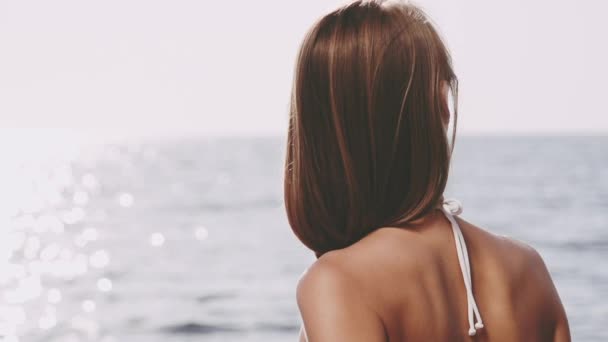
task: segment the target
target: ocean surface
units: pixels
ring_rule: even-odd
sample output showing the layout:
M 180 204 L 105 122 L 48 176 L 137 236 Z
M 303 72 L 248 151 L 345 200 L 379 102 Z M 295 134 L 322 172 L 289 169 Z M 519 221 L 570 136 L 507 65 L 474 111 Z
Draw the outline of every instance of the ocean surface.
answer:
M 284 138 L 200 138 L 154 140 L 100 146 L 44 145 L 22 149 L 4 148 L 0 181 L 0 341 L 78 342 L 296 341 L 300 319 L 294 299 L 294 284 L 314 256 L 295 239 L 287 223 L 282 201 L 282 177 Z M 536 247 L 545 259 L 568 313 L 574 341 L 608 341 L 608 137 L 460 137 L 457 141 L 453 168 L 446 196 L 462 200 L 465 218 L 494 232 L 523 240 Z

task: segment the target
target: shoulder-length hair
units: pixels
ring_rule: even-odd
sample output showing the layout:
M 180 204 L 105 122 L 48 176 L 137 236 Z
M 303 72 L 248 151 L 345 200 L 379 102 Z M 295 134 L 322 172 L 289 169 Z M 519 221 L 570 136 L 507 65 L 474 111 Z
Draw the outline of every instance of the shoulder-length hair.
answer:
M 428 214 L 442 199 L 449 171 L 451 149 L 446 130 L 450 115 L 443 86 L 447 85 L 453 96 L 454 125 L 451 138 L 453 147 L 457 114 L 457 80 L 451 65 L 451 58 L 441 38 L 423 11 L 414 5 L 398 1 L 356 1 L 321 18 L 307 34 L 301 46 L 296 65 L 290 110 L 284 184 L 284 198 L 289 223 L 297 237 L 319 257 L 325 252 L 349 246 L 379 227 L 399 226 Z

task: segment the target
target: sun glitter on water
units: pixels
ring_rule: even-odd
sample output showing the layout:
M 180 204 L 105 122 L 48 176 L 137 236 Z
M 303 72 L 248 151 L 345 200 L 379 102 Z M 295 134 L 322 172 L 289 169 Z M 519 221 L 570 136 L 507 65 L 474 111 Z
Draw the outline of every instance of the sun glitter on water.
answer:
M 108 266 L 110 259 L 109 253 L 100 246 L 92 250 L 85 247 L 95 244 L 99 238 L 98 229 L 91 227 L 81 227 L 88 213 L 86 207 L 100 184 L 94 174 L 88 173 L 80 178 L 74 173 L 73 164 L 77 157 L 90 142 L 67 130 L 47 129 L 1 129 L 0 135 L 0 255 L 0 341 L 20 341 L 21 332 L 30 329 L 49 330 L 56 326 L 60 315 L 70 315 L 69 320 L 80 324 L 72 324 L 73 330 L 80 335 L 90 336 L 98 330 L 97 323 L 89 316 L 95 312 L 96 304 L 93 299 L 85 300 L 79 313 L 61 309 L 64 295 L 62 284 Z M 93 286 L 102 294 L 112 290 L 112 280 L 102 276 Z M 54 285 L 45 289 L 46 284 Z

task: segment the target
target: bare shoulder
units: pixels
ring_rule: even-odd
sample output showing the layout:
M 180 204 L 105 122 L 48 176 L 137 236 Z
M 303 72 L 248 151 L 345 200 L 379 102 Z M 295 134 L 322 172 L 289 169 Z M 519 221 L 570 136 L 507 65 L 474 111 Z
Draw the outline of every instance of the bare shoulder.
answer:
M 536 308 L 540 317 L 542 317 L 544 328 L 554 336 L 554 341 L 570 341 L 570 336 L 566 314 L 547 266 L 540 253 L 528 243 L 509 237 L 496 235 L 473 225 L 463 220 L 469 233 L 473 240 L 477 240 L 478 245 L 484 246 L 482 253 L 495 261 L 500 267 L 488 268 L 484 271 L 491 272 L 500 268 L 505 272 L 504 276 L 510 284 L 514 294 L 521 302 L 525 302 L 528 309 Z
M 345 305 L 366 307 L 366 303 L 360 296 L 361 285 L 349 269 L 350 263 L 347 262 L 347 257 L 344 252 L 339 250 L 327 253 L 313 263 L 304 273 L 299 280 L 296 292 L 298 303 L 304 306 L 315 301 L 326 302 L 330 300 L 334 301 L 338 300 L 343 301 Z
M 296 294 L 299 302 L 302 299 L 306 299 L 312 294 L 316 294 L 328 292 L 340 292 L 338 293 L 348 292 L 350 288 L 348 285 L 348 276 L 335 258 L 330 258 L 326 255 L 315 261 L 302 275 L 298 282 Z
M 492 254 L 494 258 L 501 260 L 507 267 L 511 271 L 512 275 L 522 275 L 544 273 L 548 274 L 546 266 L 539 252 L 530 245 L 524 242 L 510 237 L 498 235 L 470 223 L 464 220 L 458 219 L 463 223 L 462 226 L 469 234 L 478 245 L 483 246 L 486 253 Z
M 308 341 L 344 340 L 355 341 L 384 341 L 384 328 L 379 316 L 373 311 L 362 296 L 357 295 L 359 284 L 343 268 L 338 260 L 329 255 L 320 258 L 304 273 L 298 283 L 296 293 L 298 306 L 303 320 L 304 334 Z
M 495 236 L 500 240 L 503 245 L 503 250 L 507 259 L 512 261 L 514 268 L 520 272 L 517 272 L 526 275 L 530 273 L 537 273 L 542 272 L 548 275 L 548 271 L 541 255 L 536 249 L 529 244 L 517 239 L 505 236 Z

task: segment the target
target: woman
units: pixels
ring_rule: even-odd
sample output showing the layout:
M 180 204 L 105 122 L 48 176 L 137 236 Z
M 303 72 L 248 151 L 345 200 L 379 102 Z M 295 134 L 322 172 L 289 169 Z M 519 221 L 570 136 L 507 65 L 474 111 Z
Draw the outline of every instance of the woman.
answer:
M 457 83 L 448 52 L 426 15 L 419 8 L 403 2 L 357 1 L 327 15 L 315 24 L 304 40 L 297 62 L 291 107 L 285 175 L 285 202 L 290 225 L 299 239 L 316 253 L 318 259 L 300 279 L 297 289 L 297 300 L 303 320 L 301 340 L 313 342 L 338 341 L 570 341 L 569 330 L 564 309 L 545 265 L 538 253 L 525 244 L 491 234 L 457 216 L 463 210 L 457 201 L 444 201 L 443 194 L 447 181 L 456 123 Z M 448 138 L 450 111 L 447 100 L 450 91 L 454 97 L 453 134 Z

